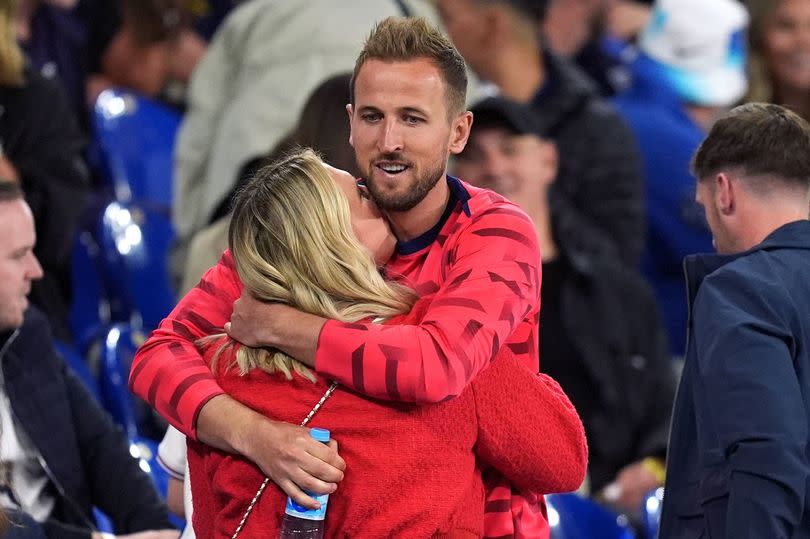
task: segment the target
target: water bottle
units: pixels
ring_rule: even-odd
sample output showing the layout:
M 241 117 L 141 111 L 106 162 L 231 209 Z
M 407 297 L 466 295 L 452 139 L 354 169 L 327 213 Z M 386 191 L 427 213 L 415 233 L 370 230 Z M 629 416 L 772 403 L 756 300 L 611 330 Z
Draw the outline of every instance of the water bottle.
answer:
M 281 528 L 280 539 L 323 539 L 325 527 L 325 516 L 329 494 L 317 495 L 307 492 L 311 496 L 320 503 L 320 509 L 309 509 L 299 505 L 290 498 L 287 498 L 285 513 Z M 330 439 L 330 431 L 325 429 L 311 428 L 310 433 L 315 440 L 324 443 L 328 443 Z

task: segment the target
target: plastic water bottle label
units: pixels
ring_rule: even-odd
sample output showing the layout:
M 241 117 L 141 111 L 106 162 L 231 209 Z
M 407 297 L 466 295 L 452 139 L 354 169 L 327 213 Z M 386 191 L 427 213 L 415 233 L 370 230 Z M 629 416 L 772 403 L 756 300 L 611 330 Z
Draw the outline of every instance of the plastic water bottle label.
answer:
M 329 496 L 328 494 L 320 495 L 315 495 L 308 492 L 306 493 L 320 503 L 320 509 L 309 509 L 299 505 L 291 499 L 287 498 L 285 513 L 291 516 L 316 521 L 324 520 Z

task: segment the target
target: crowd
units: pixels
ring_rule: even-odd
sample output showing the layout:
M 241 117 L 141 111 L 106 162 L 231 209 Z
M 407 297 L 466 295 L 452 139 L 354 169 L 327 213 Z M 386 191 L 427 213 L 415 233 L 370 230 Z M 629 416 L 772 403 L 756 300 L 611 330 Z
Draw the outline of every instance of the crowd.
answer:
M 0 495 L 4 537 L 170 538 L 278 535 L 286 501 L 314 509 L 316 494 L 331 493 L 326 536 L 550 537 L 555 528 L 546 496 L 572 491 L 627 519 L 640 539 L 647 498 L 664 492 L 659 537 L 810 537 L 810 381 L 807 273 L 810 257 L 810 0 L 0 0 Z M 77 267 L 75 245 L 104 242 L 93 225 L 116 196 L 102 155 L 95 109 L 111 88 L 125 92 L 128 114 L 145 102 L 182 118 L 172 150 L 170 207 L 138 199 L 127 218 L 140 225 L 152 211 L 171 221 L 172 245 L 148 264 L 175 287 L 174 307 L 157 327 L 137 309 L 103 297 L 109 284 Z M 74 315 L 83 298 L 76 282 L 93 280 L 100 293 L 93 316 L 134 327 L 140 349 L 125 365 L 146 436 L 164 437 L 156 457 L 169 476 L 167 492 L 156 491 L 147 466 L 131 456 L 132 428 L 115 424 L 104 400 L 63 361 L 64 350 L 78 350 L 92 376 L 103 371 L 105 332 L 79 336 Z M 312 440 L 303 418 L 333 432 L 329 445 Z

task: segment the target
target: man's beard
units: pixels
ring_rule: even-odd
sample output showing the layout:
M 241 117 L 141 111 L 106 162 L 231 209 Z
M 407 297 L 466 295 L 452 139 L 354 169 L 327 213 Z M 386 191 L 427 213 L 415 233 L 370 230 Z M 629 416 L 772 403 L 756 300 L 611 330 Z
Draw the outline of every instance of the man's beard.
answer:
M 388 212 L 403 212 L 410 211 L 420 203 L 444 176 L 445 172 L 445 165 L 440 162 L 415 178 L 417 179 L 404 195 L 391 194 L 379 191 L 372 177 L 373 164 L 368 169 L 366 184 L 371 198 L 381 210 Z M 395 153 L 381 157 L 384 159 L 401 160 Z

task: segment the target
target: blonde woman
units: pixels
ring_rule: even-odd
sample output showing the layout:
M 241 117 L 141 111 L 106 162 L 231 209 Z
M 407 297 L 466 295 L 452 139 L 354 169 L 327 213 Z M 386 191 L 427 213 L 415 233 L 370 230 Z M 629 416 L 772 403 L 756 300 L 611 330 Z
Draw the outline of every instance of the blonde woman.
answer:
M 810 0 L 745 0 L 751 14 L 749 71 L 750 75 L 750 88 L 748 101 L 769 102 L 786 106 L 799 114 L 806 119 L 810 119 L 810 64 L 807 60 L 810 55 Z
M 326 537 L 361 536 L 377 537 L 481 536 L 484 523 L 484 501 L 487 479 L 500 473 L 530 496 L 575 489 L 583 479 L 587 453 L 581 423 L 567 398 L 552 379 L 529 372 L 505 347 L 489 368 L 458 397 L 445 403 L 423 406 L 374 400 L 338 386 L 308 425 L 330 429 L 346 463 L 345 477 L 330 499 L 326 523 Z M 433 297 L 428 293 L 417 299 L 411 290 L 386 280 L 379 274 L 375 260 L 386 260 L 395 245 L 381 215 L 370 201 L 358 195 L 355 180 L 350 174 L 328 167 L 310 151 L 302 151 L 261 169 L 236 197 L 229 237 L 231 253 L 224 256 L 227 264 L 234 264 L 246 290 L 261 300 L 287 303 L 300 309 L 347 322 L 370 320 L 391 324 L 417 321 Z M 279 420 L 299 424 L 326 392 L 330 382 L 281 352 L 240 346 L 221 334 L 204 339 L 203 351 L 222 388 L 245 405 Z M 189 459 L 194 505 L 194 527 L 199 538 L 232 536 L 265 475 L 249 460 L 189 440 Z M 271 483 L 247 518 L 242 537 L 277 536 L 284 511 L 284 492 Z M 202 284 L 185 298 L 178 309 L 196 309 L 211 302 L 201 302 L 199 295 L 240 294 L 240 282 L 218 283 L 235 289 L 216 291 Z M 226 321 L 214 319 L 208 322 L 212 326 Z M 209 312 L 196 312 L 203 319 Z

